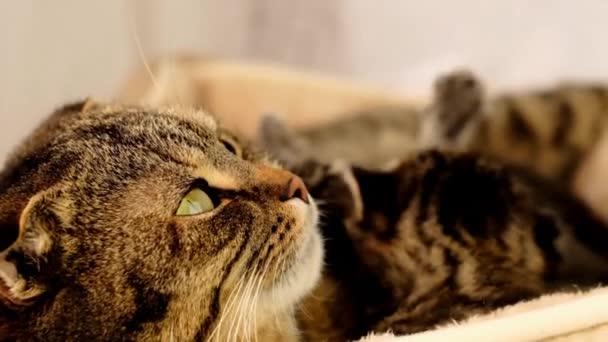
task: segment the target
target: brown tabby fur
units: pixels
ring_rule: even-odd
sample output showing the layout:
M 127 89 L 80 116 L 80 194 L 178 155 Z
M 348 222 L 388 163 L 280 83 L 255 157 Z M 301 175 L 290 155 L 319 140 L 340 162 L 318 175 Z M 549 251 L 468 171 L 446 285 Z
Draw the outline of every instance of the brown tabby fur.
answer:
M 316 208 L 299 179 L 229 135 L 207 113 L 183 108 L 157 109 L 97 104 L 90 101 L 67 106 L 56 112 L 17 149 L 0 175 L 0 340 L 23 341 L 180 341 L 210 339 L 221 341 L 256 338 L 262 341 L 289 341 L 298 339 L 294 316 L 294 306 L 315 284 L 320 272 L 322 257 L 321 240 L 316 228 Z M 217 208 L 204 214 L 178 217 L 174 215 L 181 198 L 194 185 L 217 197 Z
M 446 148 L 472 151 L 534 173 L 552 181 L 554 185 L 575 193 L 593 208 L 598 215 L 608 221 L 608 206 L 606 200 L 608 189 L 603 179 L 608 151 L 605 146 L 608 139 L 608 88 L 605 84 L 565 82 L 555 87 L 525 92 L 506 94 L 490 97 L 485 95 L 484 86 L 471 71 L 458 70 L 441 76 L 436 83 L 434 104 L 422 115 L 420 141 L 424 144 L 428 142 L 432 145 L 438 144 Z
M 260 138 L 263 144 L 294 171 L 303 177 L 312 195 L 324 204 L 321 228 L 326 241 L 327 267 L 319 285 L 306 300 L 299 316 L 304 335 L 310 340 L 338 341 L 357 338 L 371 331 L 380 332 L 391 330 L 399 335 L 418 332 L 452 320 L 458 320 L 570 285 L 590 285 L 608 278 L 608 254 L 604 247 L 608 240 L 608 227 L 574 196 L 527 172 L 523 173 L 470 153 L 427 151 L 402 160 L 395 168 L 379 171 L 309 160 L 299 160 L 297 156 L 309 156 L 303 144 L 286 144 L 298 138 L 270 116 L 262 122 Z

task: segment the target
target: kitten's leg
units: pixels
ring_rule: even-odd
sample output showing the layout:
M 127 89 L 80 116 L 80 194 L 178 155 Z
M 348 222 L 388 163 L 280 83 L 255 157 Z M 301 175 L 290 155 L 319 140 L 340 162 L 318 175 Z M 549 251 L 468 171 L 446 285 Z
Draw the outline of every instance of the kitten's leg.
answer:
M 444 147 L 461 149 L 466 148 L 470 140 L 476 134 L 483 115 L 484 99 L 484 90 L 482 84 L 470 70 L 456 70 L 438 78 L 434 85 L 434 96 L 433 101 L 429 108 L 421 113 L 421 126 L 419 138 L 420 148 Z

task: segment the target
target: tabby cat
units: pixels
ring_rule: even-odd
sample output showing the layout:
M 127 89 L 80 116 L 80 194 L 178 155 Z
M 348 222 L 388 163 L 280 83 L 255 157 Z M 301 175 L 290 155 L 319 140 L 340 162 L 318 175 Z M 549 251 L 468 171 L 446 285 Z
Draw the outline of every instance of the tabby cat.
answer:
M 309 146 L 298 144 L 299 137 L 272 117 L 266 117 L 260 127 L 260 139 L 265 148 L 303 178 L 313 196 L 323 203 L 321 229 L 326 241 L 327 267 L 319 285 L 305 301 L 299 319 L 305 336 L 311 341 L 324 340 L 339 341 L 361 337 L 369 331 L 408 334 L 429 329 L 439 324 L 461 319 L 570 285 L 587 286 L 608 279 L 608 226 L 571 193 L 553 185 L 552 181 L 471 153 L 430 150 L 402 158 L 396 167 L 385 170 L 373 170 L 338 162 L 329 163 L 309 158 L 311 151 L 301 151 Z M 452 137 L 465 133 L 464 124 Z M 441 123 L 448 125 L 454 119 L 449 117 Z
M 300 178 L 284 170 L 219 127 L 214 118 L 204 112 L 181 108 L 157 109 L 98 104 L 88 101 L 67 106 L 52 115 L 12 155 L 0 176 L 0 340 L 23 341 L 172 341 L 230 340 L 291 341 L 299 340 L 294 313 L 295 305 L 318 282 L 323 255 L 322 243 L 317 228 L 317 209 Z

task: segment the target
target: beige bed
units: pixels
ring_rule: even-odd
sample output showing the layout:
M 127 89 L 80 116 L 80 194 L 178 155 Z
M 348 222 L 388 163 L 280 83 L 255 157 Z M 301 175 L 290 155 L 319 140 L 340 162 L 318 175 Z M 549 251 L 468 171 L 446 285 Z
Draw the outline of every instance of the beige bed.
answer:
M 365 108 L 383 105 L 420 106 L 425 100 L 408 98 L 400 94 L 392 94 L 388 91 L 311 73 L 298 72 L 277 67 L 187 56 L 181 56 L 158 61 L 150 67 L 153 79 L 147 69 L 143 67 L 131 76 L 117 94 L 118 101 L 156 105 L 178 103 L 200 106 L 219 115 L 225 125 L 249 137 L 253 135 L 257 121 L 262 113 L 273 112 L 293 126 L 305 126 L 324 122 Z M 394 336 L 390 333 L 365 337 L 363 341 L 369 342 L 390 341 L 416 342 L 439 341 L 493 341 L 608 341 L 608 289 L 601 288 L 586 292 L 556 294 L 504 308 L 490 314 L 443 326 L 431 331 L 409 336 Z

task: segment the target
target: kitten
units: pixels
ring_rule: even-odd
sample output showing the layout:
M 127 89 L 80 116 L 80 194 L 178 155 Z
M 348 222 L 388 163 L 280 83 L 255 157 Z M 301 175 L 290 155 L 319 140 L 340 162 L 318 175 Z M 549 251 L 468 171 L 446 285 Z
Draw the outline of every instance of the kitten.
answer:
M 0 340 L 23 341 L 143 341 L 232 340 L 295 341 L 299 339 L 294 312 L 296 305 L 318 281 L 323 255 L 322 243 L 317 228 L 317 209 L 300 178 L 285 170 L 219 127 L 215 119 L 205 112 L 181 108 L 157 109 L 99 104 L 88 101 L 67 106 L 57 111 L 26 139 L 10 158 L 0 176 L 0 320 Z
M 553 88 L 516 94 L 505 94 L 495 97 L 486 96 L 482 84 L 473 73 L 467 70 L 457 70 L 440 76 L 435 85 L 435 97 L 433 103 L 421 116 L 421 130 L 419 138 L 422 146 L 437 146 L 475 152 L 511 165 L 524 172 L 531 173 L 551 181 L 553 187 L 560 187 L 575 194 L 586 202 L 604 220 L 608 221 L 608 208 L 605 195 L 608 191 L 603 179 L 604 167 L 607 154 L 606 148 L 608 120 L 608 87 L 600 84 L 582 83 L 562 84 Z
M 334 341 L 356 339 L 371 331 L 407 334 L 430 329 L 436 325 L 465 318 L 568 286 L 587 286 L 608 278 L 608 254 L 604 247 L 608 240 L 608 227 L 585 206 L 569 193 L 550 188 L 543 180 L 519 174 L 502 165 L 470 153 L 430 150 L 402 160 L 395 168 L 388 170 L 372 170 L 337 161 L 329 164 L 310 159 L 299 160 L 301 145 L 288 145 L 290 133 L 275 118 L 267 117 L 260 126 L 260 139 L 270 151 L 303 179 L 311 193 L 322 205 L 321 231 L 326 241 L 326 268 L 320 283 L 304 302 L 299 317 L 304 336 L 311 341 L 324 339 Z M 285 143 L 272 146 L 280 138 Z

